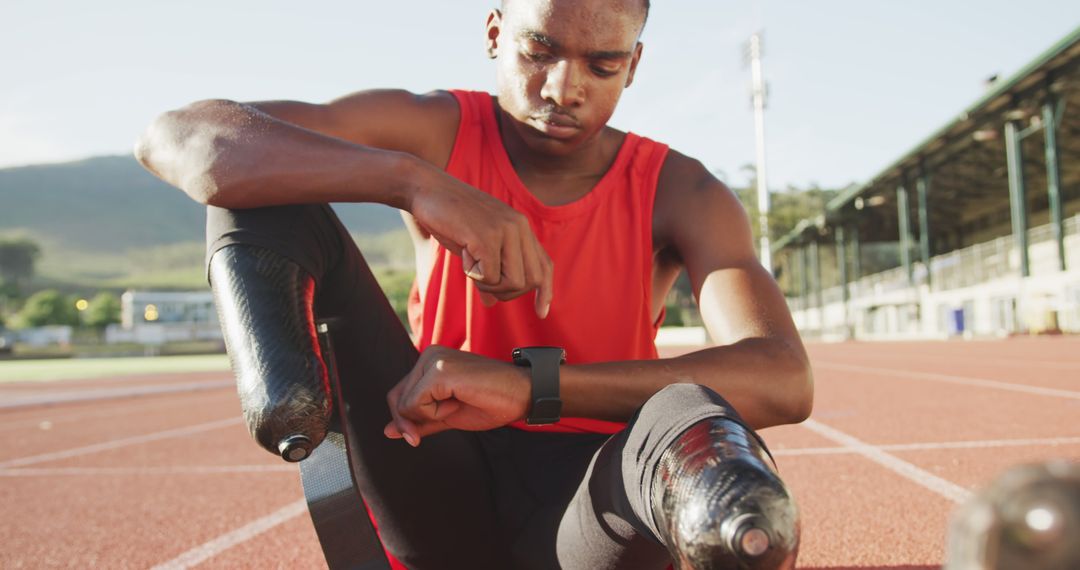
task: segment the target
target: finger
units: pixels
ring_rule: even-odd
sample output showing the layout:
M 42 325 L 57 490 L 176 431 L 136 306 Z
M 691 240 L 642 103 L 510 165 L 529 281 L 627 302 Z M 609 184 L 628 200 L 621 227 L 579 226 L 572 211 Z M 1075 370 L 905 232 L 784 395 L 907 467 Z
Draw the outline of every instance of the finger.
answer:
M 551 277 L 550 264 L 546 253 L 534 234 L 530 232 L 524 241 L 528 242 L 522 245 L 527 263 L 527 278 L 529 285 L 535 287 L 534 306 L 537 316 L 542 319 L 546 317 L 550 306 L 551 296 Z
M 401 382 L 394 416 L 398 418 L 397 424 L 403 438 L 414 447 L 419 446 L 422 437 L 426 434 L 449 429 L 449 427 L 442 427 L 433 431 L 430 424 L 438 424 L 445 415 L 456 411 L 460 403 L 454 397 L 452 385 L 440 380 L 435 370 L 439 368 L 436 363 L 440 362 L 435 349 L 422 355 L 421 361 L 426 363 L 421 373 L 411 374 L 412 382 Z
M 401 383 L 388 393 L 388 403 L 392 418 L 391 424 L 393 428 L 388 435 L 386 428 L 383 433 L 394 439 L 398 439 L 391 436 L 395 431 L 413 447 L 416 447 L 419 443 L 418 429 L 414 423 L 402 415 L 401 410 L 401 391 L 398 387 L 402 385 Z
M 537 290 L 535 301 L 535 308 L 537 316 L 541 319 L 545 319 L 549 313 L 553 298 L 554 264 L 547 255 L 546 252 L 542 252 L 542 274 L 540 287 Z
M 440 408 L 444 401 L 434 398 L 430 392 L 426 392 L 421 394 L 409 396 L 399 402 L 399 414 L 403 417 L 419 425 L 425 422 L 438 420 L 440 415 Z M 452 400 L 446 400 L 446 402 L 452 402 Z
M 494 286 L 489 286 L 475 281 L 474 284 L 479 293 L 488 295 L 491 301 L 497 300 L 502 301 L 508 301 L 520 296 L 530 289 L 518 288 L 508 288 L 501 284 Z
M 483 270 L 482 266 L 467 249 L 463 249 L 461 254 L 463 266 L 466 275 L 474 280 L 481 281 L 483 280 Z
M 525 290 L 538 289 L 542 282 L 543 272 L 543 266 L 540 257 L 540 252 L 542 249 L 534 235 L 529 232 L 522 235 L 522 242 L 521 246 L 525 272 Z
M 402 383 L 400 382 L 387 393 L 387 405 L 392 419 L 384 429 L 384 435 L 389 438 L 394 439 L 399 439 L 405 436 L 403 425 L 403 420 L 397 412 L 398 404 L 400 397 L 400 387 Z
M 401 439 L 403 436 L 401 432 L 397 428 L 393 421 L 390 421 L 384 428 L 383 432 L 386 437 L 390 439 Z
M 452 427 L 443 422 L 429 422 L 418 426 L 418 433 L 420 434 L 420 438 L 429 436 L 435 434 L 452 429 Z M 420 439 L 419 438 L 416 442 L 418 447 Z
M 520 292 L 525 290 L 526 283 L 525 274 L 525 263 L 523 257 L 524 240 L 519 229 L 512 227 L 505 232 L 502 253 L 502 274 L 499 284 L 502 292 Z
M 440 421 L 460 408 L 462 403 L 456 399 L 453 386 L 454 382 L 449 382 L 437 376 L 426 375 L 421 382 L 416 382 L 399 402 L 399 415 L 419 425 L 434 421 Z
M 487 289 L 482 289 L 477 287 L 478 291 L 481 296 L 481 301 L 488 307 L 493 306 L 496 301 L 510 301 L 528 292 L 528 290 L 520 290 L 503 291 Z
M 452 426 L 441 420 L 435 420 L 433 421 L 409 422 L 408 431 L 400 437 L 413 447 L 418 447 L 424 437 L 452 429 L 455 429 Z M 456 403 L 453 407 L 455 411 L 459 409 L 460 403 Z M 440 404 L 440 415 L 443 415 L 441 410 L 444 404 Z
M 451 416 L 461 408 L 462 404 L 459 400 L 447 399 L 449 400 L 436 400 L 436 408 L 431 419 L 443 422 L 450 416 Z
M 419 446 L 421 437 L 417 424 L 403 418 L 400 421 L 399 426 L 402 432 L 402 436 L 408 444 L 415 448 Z
M 494 249 L 481 245 L 467 245 L 462 251 L 463 266 L 466 260 L 465 253 L 469 254 L 469 261 L 473 262 L 471 266 L 466 265 L 466 274 L 479 283 L 483 283 L 492 286 L 498 285 L 501 279 L 501 259 L 503 243 L 495 243 Z
M 409 439 L 409 427 L 411 423 L 399 413 L 401 399 L 405 390 L 412 385 L 423 371 L 425 360 L 422 355 L 421 357 L 406 376 L 401 380 L 388 392 L 386 397 L 388 409 L 392 419 L 391 424 L 395 426 L 395 431 L 407 440 Z M 384 434 L 391 438 L 391 435 L 384 430 Z

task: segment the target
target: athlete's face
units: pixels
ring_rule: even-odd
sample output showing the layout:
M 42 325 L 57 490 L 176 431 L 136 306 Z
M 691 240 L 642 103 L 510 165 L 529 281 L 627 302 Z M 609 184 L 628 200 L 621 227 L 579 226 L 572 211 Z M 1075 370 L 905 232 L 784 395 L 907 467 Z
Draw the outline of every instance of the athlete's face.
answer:
M 513 0 L 504 3 L 504 11 L 493 11 L 488 19 L 488 50 L 496 58 L 499 105 L 513 118 L 512 126 L 530 148 L 547 154 L 566 155 L 596 135 L 609 120 L 624 89 L 631 84 L 642 50 L 638 37 L 644 24 L 644 8 L 641 0 Z

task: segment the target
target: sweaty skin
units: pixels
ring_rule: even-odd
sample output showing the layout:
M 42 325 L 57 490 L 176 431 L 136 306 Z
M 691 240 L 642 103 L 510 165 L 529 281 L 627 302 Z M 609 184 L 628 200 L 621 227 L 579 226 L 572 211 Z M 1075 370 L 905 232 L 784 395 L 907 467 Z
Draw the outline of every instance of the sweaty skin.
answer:
M 552 303 L 552 274 L 557 270 L 523 216 L 492 197 L 445 174 L 461 111 L 446 91 L 420 95 L 394 90 L 361 91 L 326 104 L 274 101 L 245 104 L 220 100 L 202 101 L 158 117 L 136 144 L 136 156 L 148 169 L 201 203 L 230 208 L 321 202 L 378 202 L 401 209 L 417 250 L 417 283 L 427 284 L 431 238 L 459 256 L 488 304 L 532 293 L 541 318 Z M 803 421 L 812 408 L 813 381 L 806 354 L 777 283 L 755 258 L 748 218 L 734 194 L 695 160 L 672 150 L 661 171 L 653 215 L 653 318 L 659 317 L 663 301 L 683 267 L 687 270 L 707 331 L 718 345 L 675 358 L 564 366 L 560 375 L 564 416 L 624 421 L 652 395 L 673 382 L 707 385 L 727 399 L 753 428 Z M 641 0 L 515 0 L 487 16 L 487 48 L 497 67 L 497 116 L 507 152 L 519 177 L 538 199 L 549 206 L 569 203 L 587 194 L 611 164 L 625 134 L 606 125 L 624 89 L 632 84 L 644 48 L 638 40 L 646 16 Z M 489 430 L 525 418 L 531 399 L 528 372 L 512 364 L 433 345 L 386 397 L 393 419 L 385 433 L 418 446 L 424 436 L 448 429 Z

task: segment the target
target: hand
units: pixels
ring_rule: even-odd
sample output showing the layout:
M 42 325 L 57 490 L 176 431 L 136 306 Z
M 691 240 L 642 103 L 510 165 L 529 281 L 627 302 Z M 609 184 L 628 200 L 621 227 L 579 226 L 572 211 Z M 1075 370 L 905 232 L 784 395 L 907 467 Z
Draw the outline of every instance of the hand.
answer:
M 448 250 L 460 256 L 467 276 L 473 279 L 485 305 L 490 306 L 497 300 L 506 301 L 535 290 L 535 310 L 540 319 L 547 316 L 553 296 L 553 263 L 535 236 L 526 217 L 492 196 L 439 172 L 438 184 L 424 185 L 413 194 L 409 211 L 420 224 Z
M 386 396 L 392 420 L 384 429 L 384 434 L 391 438 L 404 438 L 412 446 L 418 446 L 422 437 L 450 429 L 481 431 L 497 428 L 526 416 L 531 396 L 531 380 L 527 370 L 512 364 L 444 347 L 433 345 L 423 352 L 413 369 Z

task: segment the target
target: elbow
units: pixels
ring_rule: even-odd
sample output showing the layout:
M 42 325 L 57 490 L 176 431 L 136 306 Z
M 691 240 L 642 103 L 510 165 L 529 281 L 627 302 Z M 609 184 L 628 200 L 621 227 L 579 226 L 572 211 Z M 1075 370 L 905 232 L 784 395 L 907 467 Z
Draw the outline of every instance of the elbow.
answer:
M 802 373 L 798 374 L 793 383 L 791 401 L 788 406 L 788 423 L 795 424 L 804 422 L 811 416 L 813 409 L 814 391 L 813 376 L 809 363 L 805 363 Z
M 787 373 L 787 388 L 783 397 L 783 402 L 779 405 L 784 424 L 798 424 L 808 419 L 813 412 L 814 384 L 811 366 L 805 356 L 792 356 L 793 360 Z
M 775 366 L 773 370 L 775 377 L 783 380 L 771 391 L 769 399 L 772 418 L 771 425 L 798 424 L 808 419 L 813 411 L 814 389 L 813 373 L 807 356 L 801 347 L 793 347 L 785 343 L 779 346 L 774 345 L 770 355 L 770 361 Z
M 223 174 L 229 170 L 221 161 L 223 136 L 217 119 L 225 113 L 234 112 L 239 103 L 222 100 L 208 100 L 197 102 L 182 108 L 164 113 L 156 118 L 135 143 L 134 156 L 142 166 L 166 182 L 182 190 L 195 201 L 205 205 L 216 205 L 229 201 L 224 197 L 226 186 Z

